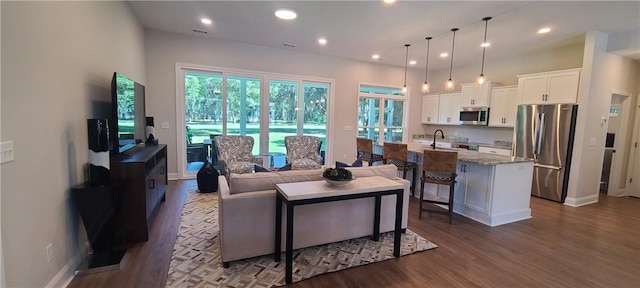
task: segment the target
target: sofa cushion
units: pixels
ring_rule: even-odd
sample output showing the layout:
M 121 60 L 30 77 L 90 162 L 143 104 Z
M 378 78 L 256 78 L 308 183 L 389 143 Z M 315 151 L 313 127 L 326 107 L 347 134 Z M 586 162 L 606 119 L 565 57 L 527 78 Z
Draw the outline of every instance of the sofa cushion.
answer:
M 351 171 L 354 177 L 360 177 L 381 176 L 390 179 L 395 179 L 398 171 L 396 166 L 392 164 L 387 164 L 385 165 L 370 166 L 358 167 L 346 167 L 346 169 Z
M 274 190 L 276 189 L 275 185 L 281 183 L 287 183 L 307 181 L 315 181 L 322 180 L 322 169 L 317 169 L 313 170 L 297 170 L 274 172 L 268 172 L 245 174 L 230 174 L 229 181 L 230 193 L 233 194 L 256 191 L 267 190 Z
M 317 169 L 313 170 L 297 170 L 274 172 L 269 172 L 242 174 L 231 174 L 229 180 L 230 194 L 234 194 L 241 193 L 276 189 L 276 184 L 283 183 L 289 183 L 307 181 L 317 181 L 322 180 L 323 169 Z M 358 177 L 381 176 L 390 179 L 396 178 L 397 171 L 397 167 L 392 164 L 385 165 L 358 167 L 351 167 L 345 168 L 351 171 L 354 177 Z

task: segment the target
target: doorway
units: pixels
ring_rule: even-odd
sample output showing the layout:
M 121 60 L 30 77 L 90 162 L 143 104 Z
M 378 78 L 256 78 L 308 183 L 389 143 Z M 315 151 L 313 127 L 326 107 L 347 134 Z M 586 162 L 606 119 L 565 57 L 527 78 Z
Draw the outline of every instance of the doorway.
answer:
M 628 190 L 627 195 L 636 197 L 640 197 L 640 151 L 638 148 L 638 143 L 640 140 L 640 101 L 636 108 L 634 125 L 633 128 L 633 140 L 631 144 L 630 163 L 629 161 L 628 169 L 629 173 L 627 175 L 628 180 L 625 182 L 630 183 Z
M 630 103 L 631 96 L 627 93 L 615 91 L 611 91 L 610 98 L 609 113 L 606 138 L 601 181 L 601 192 L 611 196 L 620 196 L 625 195 L 626 184 L 628 172 L 626 167 L 623 167 L 625 157 L 624 152 L 626 147 L 628 130 L 628 125 L 631 114 Z

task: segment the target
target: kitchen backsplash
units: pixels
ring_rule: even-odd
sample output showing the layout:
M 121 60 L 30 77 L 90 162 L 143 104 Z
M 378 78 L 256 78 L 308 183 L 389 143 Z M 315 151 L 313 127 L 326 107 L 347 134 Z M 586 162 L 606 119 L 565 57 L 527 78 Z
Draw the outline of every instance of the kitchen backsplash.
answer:
M 412 135 L 415 137 L 433 138 L 433 132 L 437 129 L 443 130 L 445 138 L 449 139 L 451 137 L 458 137 L 467 138 L 467 142 L 474 143 L 482 143 L 489 146 L 504 147 L 511 147 L 511 143 L 513 142 L 513 128 L 482 127 L 480 126 L 434 125 L 422 125 L 423 130 Z

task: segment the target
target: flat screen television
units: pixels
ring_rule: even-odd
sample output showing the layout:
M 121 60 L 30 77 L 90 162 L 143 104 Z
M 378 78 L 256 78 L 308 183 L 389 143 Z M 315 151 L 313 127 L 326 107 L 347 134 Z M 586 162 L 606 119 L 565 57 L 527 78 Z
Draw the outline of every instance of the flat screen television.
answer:
M 112 102 L 112 116 L 109 125 L 111 144 L 111 154 L 117 154 L 122 153 L 127 150 L 134 147 L 145 138 L 145 89 L 143 85 L 120 73 L 116 72 L 113 75 L 111 88 Z

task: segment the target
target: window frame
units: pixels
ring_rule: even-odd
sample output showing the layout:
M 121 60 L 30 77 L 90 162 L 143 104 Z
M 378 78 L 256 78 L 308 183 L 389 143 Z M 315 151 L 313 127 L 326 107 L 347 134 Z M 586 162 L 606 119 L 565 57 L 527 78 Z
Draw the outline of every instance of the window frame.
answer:
M 385 133 L 386 129 L 402 128 L 402 142 L 407 142 L 408 138 L 407 132 L 408 128 L 409 101 L 410 89 L 407 87 L 407 91 L 399 95 L 388 94 L 370 93 L 361 92 L 363 87 L 375 87 L 402 91 L 402 87 L 397 87 L 393 85 L 376 84 L 372 83 L 358 82 L 358 89 L 357 112 L 357 132 L 362 128 L 367 129 L 378 129 L 378 143 L 381 144 L 385 141 Z M 371 98 L 380 100 L 380 104 L 378 108 L 379 117 L 378 118 L 378 124 L 375 126 L 361 126 L 359 122 L 360 116 L 359 114 L 360 100 L 364 98 L 369 99 Z M 384 122 L 384 118 L 387 100 L 400 101 L 403 103 L 402 108 L 403 109 L 402 122 L 402 126 L 386 126 Z

